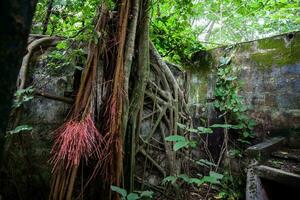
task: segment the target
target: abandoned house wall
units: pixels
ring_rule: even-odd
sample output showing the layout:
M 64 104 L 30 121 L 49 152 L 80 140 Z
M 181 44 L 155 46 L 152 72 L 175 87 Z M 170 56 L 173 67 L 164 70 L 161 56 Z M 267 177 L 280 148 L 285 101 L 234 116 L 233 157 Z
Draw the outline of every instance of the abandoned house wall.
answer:
M 205 115 L 206 111 L 205 108 L 208 91 L 210 83 L 209 77 L 215 74 L 216 68 L 219 64 L 219 59 L 223 56 L 233 53 L 231 64 L 242 69 L 239 76 L 243 83 L 240 93 L 244 98 L 245 103 L 249 109 L 249 115 L 256 120 L 258 129 L 265 134 L 279 132 L 283 129 L 294 130 L 300 128 L 300 32 L 294 32 L 254 41 L 237 44 L 236 45 L 213 49 L 207 52 L 207 55 L 203 56 L 203 53 L 194 59 L 196 63 L 196 67 L 190 70 L 191 77 L 190 82 L 191 87 L 190 98 L 190 103 L 197 108 L 196 115 Z

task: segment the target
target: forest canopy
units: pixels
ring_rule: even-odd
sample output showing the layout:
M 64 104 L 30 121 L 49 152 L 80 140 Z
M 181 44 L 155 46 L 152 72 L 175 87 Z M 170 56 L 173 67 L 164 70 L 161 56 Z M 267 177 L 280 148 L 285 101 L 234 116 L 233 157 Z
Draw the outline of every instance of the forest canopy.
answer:
M 300 2 L 296 0 L 156 0 L 151 2 L 151 38 L 157 48 L 163 57 L 177 63 L 188 64 L 190 56 L 196 51 L 202 48 L 212 48 L 261 38 L 278 34 L 295 31 L 300 29 Z M 99 4 L 99 0 L 40 0 L 37 5 L 37 8 L 33 24 L 33 33 L 40 34 L 57 35 L 80 41 L 85 41 L 92 37 L 93 33 L 93 18 Z M 106 0 L 111 6 L 115 6 L 112 2 Z

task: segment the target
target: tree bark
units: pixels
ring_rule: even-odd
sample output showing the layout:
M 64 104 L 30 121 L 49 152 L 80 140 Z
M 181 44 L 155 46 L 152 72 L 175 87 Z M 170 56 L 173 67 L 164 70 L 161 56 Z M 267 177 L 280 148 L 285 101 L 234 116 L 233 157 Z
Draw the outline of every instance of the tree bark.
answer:
M 126 137 L 126 141 L 130 141 L 130 148 L 128 156 L 130 161 L 127 163 L 127 167 L 129 176 L 128 179 L 126 176 L 127 182 L 129 179 L 128 187 L 129 191 L 134 191 L 134 178 L 135 166 L 136 144 L 136 138 L 140 131 L 140 128 L 142 116 L 144 99 L 144 95 L 146 87 L 148 77 L 149 77 L 150 64 L 149 45 L 149 23 L 150 19 L 149 14 L 149 1 L 147 0 L 141 2 L 140 16 L 141 18 L 140 25 L 140 29 L 138 41 L 138 54 L 137 63 L 135 71 L 136 76 L 134 78 L 134 86 L 130 100 L 129 110 L 128 127 Z

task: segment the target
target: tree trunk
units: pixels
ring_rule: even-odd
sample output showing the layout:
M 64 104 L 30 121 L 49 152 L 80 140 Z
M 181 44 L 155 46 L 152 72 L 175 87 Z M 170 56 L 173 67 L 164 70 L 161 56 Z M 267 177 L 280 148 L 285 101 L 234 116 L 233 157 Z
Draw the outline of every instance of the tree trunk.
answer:
M 140 25 L 140 29 L 137 50 L 138 48 L 137 62 L 134 70 L 135 74 L 133 82 L 135 87 L 133 89 L 130 100 L 129 110 L 128 127 L 125 141 L 127 141 L 126 150 L 127 154 L 126 173 L 125 180 L 129 182 L 126 185 L 128 190 L 132 192 L 134 189 L 134 176 L 135 166 L 136 142 L 137 144 L 136 138 L 140 131 L 140 127 L 142 115 L 143 110 L 144 96 L 147 80 L 149 76 L 150 63 L 149 50 L 149 1 L 145 1 L 141 3 L 140 17 L 141 17 Z

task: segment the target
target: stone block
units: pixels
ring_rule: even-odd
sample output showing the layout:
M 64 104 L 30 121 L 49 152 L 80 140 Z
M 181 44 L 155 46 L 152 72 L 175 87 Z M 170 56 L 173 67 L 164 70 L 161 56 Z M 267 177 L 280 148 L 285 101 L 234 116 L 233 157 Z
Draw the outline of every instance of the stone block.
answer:
M 286 139 L 283 137 L 276 137 L 265 140 L 264 142 L 263 142 L 250 147 L 246 150 L 246 155 L 251 158 L 253 158 L 257 160 L 267 159 L 272 152 L 280 147 L 284 145 Z

